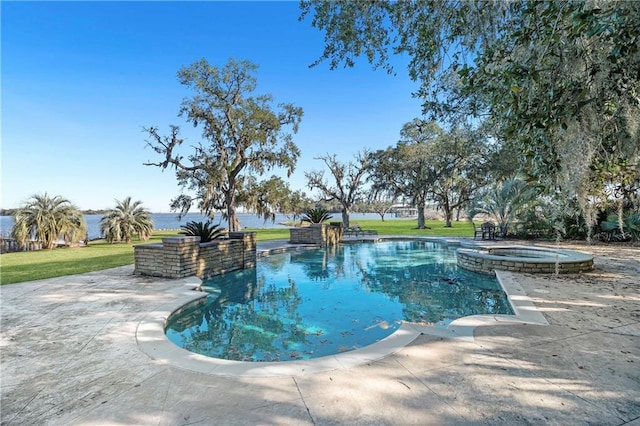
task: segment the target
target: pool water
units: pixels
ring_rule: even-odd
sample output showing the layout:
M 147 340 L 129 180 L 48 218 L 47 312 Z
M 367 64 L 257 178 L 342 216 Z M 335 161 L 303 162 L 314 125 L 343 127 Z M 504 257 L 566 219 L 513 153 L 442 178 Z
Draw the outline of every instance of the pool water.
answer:
M 513 314 L 511 307 L 497 280 L 493 277 L 458 269 L 454 250 L 440 244 L 420 241 L 388 241 L 384 242 L 340 245 L 323 249 L 293 251 L 259 258 L 255 269 L 232 272 L 206 280 L 202 288 L 211 294 L 204 300 L 170 317 L 166 329 L 167 337 L 177 345 L 193 352 L 216 358 L 245 361 L 282 361 L 320 357 L 364 347 L 389 336 L 405 321 L 443 326 L 460 317 L 477 314 Z

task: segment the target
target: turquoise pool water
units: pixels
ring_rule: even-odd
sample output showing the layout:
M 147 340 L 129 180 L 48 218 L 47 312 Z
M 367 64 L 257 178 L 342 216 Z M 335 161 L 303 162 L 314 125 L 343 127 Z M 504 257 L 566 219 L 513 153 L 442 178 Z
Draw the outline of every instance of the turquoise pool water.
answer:
M 168 338 L 177 345 L 193 352 L 216 358 L 246 361 L 282 361 L 320 357 L 367 346 L 390 335 L 405 321 L 443 326 L 460 317 L 477 314 L 513 314 L 503 290 L 495 278 L 458 269 L 454 250 L 440 244 L 420 241 L 387 241 L 374 243 L 348 244 L 322 249 L 296 251 L 259 258 L 256 269 L 233 272 L 206 280 L 202 285 L 210 294 L 204 302 L 196 303 L 169 319 L 166 331 Z

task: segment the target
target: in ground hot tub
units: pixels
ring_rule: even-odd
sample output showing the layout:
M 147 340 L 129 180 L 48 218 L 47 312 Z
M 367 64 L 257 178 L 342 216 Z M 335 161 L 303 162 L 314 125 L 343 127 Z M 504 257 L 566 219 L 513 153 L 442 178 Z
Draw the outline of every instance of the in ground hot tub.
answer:
M 541 248 L 526 246 L 492 246 L 490 247 L 470 247 L 457 249 L 457 262 L 460 267 L 477 272 L 490 274 L 497 270 L 527 273 L 579 273 L 593 269 L 593 256 L 583 253 L 567 250 L 548 248 Z

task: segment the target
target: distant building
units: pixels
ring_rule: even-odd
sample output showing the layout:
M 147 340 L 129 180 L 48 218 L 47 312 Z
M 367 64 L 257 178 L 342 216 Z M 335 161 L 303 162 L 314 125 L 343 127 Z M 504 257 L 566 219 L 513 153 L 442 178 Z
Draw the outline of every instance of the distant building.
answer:
M 395 214 L 395 217 L 400 218 L 409 218 L 418 216 L 418 211 L 416 207 L 407 205 L 394 205 L 390 211 Z

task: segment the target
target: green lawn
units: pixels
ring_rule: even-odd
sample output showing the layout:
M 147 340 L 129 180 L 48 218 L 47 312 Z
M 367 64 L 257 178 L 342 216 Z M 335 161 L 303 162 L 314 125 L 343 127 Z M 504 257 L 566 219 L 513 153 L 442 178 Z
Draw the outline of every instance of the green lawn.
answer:
M 142 242 L 135 241 L 131 244 L 108 244 L 102 240 L 92 242 L 88 247 L 65 248 L 27 252 L 9 253 L 0 255 L 0 285 L 8 284 L 62 276 L 76 274 L 122 266 L 134 263 L 134 257 L 133 246 Z M 361 228 L 375 230 L 381 235 L 457 236 L 473 236 L 473 228 L 469 222 L 455 222 L 451 228 L 445 228 L 443 221 L 430 221 L 426 223 L 431 229 L 420 230 L 416 229 L 416 220 L 388 220 L 383 222 L 379 220 L 358 220 L 357 223 Z M 272 229 L 245 229 L 249 231 L 256 231 L 258 241 L 264 241 L 289 238 L 289 231 L 286 227 Z M 177 235 L 177 231 L 156 231 L 147 243 L 158 242 L 164 237 Z
M 422 236 L 465 237 L 474 236 L 473 227 L 469 221 L 452 222 L 452 227 L 448 228 L 444 227 L 444 221 L 426 221 L 426 226 L 431 229 L 417 229 L 417 220 L 413 219 L 401 220 L 384 220 L 351 220 L 350 225 L 358 224 L 363 229 L 370 230 L 377 230 L 379 235 L 407 235 Z
M 87 247 L 65 248 L 25 252 L 5 253 L 0 256 L 0 281 L 1 285 L 75 274 L 122 266 L 134 263 L 133 245 L 142 243 L 135 240 L 132 244 L 108 244 L 103 240 L 92 241 Z M 152 239 L 145 243 L 160 242 L 163 237 L 178 235 L 177 231 L 154 232 Z

